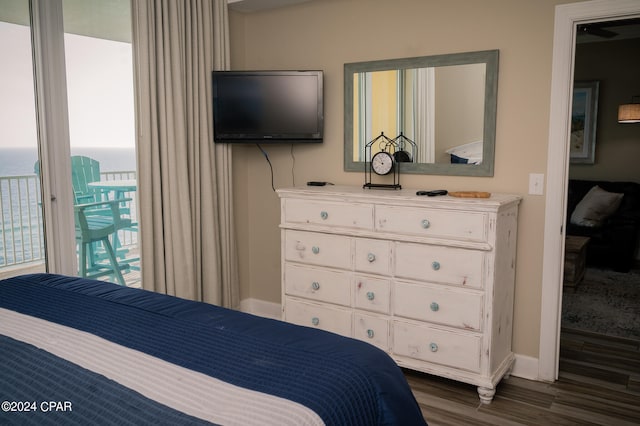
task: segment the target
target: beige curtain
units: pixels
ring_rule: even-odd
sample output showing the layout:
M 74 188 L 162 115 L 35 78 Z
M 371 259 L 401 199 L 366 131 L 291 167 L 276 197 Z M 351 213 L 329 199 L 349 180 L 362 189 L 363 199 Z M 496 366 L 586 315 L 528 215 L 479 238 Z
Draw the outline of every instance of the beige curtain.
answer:
M 237 265 L 232 207 L 231 166 L 230 146 L 213 144 L 211 97 L 211 70 L 228 69 L 229 62 L 227 5 L 225 0 L 132 0 L 133 41 L 138 162 L 138 182 L 142 276 L 143 287 L 150 290 L 235 308 L 238 304 Z

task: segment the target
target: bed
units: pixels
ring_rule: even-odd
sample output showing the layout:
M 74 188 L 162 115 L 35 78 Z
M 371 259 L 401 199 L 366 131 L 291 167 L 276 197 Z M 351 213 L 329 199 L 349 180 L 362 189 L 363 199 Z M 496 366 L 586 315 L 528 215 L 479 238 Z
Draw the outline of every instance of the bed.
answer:
M 425 425 L 419 407 L 399 367 L 382 351 L 366 343 L 319 330 L 255 316 L 211 305 L 88 279 L 50 274 L 31 274 L 0 280 L 0 424 L 144 424 L 331 425 Z

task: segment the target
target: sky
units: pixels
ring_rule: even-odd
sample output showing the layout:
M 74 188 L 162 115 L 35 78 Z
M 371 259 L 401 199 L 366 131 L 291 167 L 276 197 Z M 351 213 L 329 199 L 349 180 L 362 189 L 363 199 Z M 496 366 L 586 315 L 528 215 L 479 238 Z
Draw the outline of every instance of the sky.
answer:
M 69 34 L 65 34 L 65 44 L 70 138 L 72 147 L 134 147 L 135 135 L 132 58 L 131 44 Z M 0 22 L 0 57 L 4 58 L 0 69 L 0 148 L 13 147 L 36 147 L 36 129 L 32 66 L 29 27 Z

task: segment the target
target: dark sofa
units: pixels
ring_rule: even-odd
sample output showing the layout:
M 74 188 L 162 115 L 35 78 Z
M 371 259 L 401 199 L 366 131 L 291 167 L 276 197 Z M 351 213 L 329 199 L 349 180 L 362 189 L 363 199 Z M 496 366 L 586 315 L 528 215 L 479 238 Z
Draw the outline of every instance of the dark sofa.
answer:
M 640 184 L 633 182 L 621 182 L 578 180 L 570 179 L 568 183 L 567 218 L 567 235 L 577 235 L 591 237 L 587 249 L 586 265 L 608 268 L 621 272 L 627 272 L 633 267 L 640 234 Z M 610 217 L 606 219 L 601 227 L 591 227 L 581 226 L 570 223 L 571 215 L 577 205 L 595 184 L 605 191 L 624 194 L 620 206 Z

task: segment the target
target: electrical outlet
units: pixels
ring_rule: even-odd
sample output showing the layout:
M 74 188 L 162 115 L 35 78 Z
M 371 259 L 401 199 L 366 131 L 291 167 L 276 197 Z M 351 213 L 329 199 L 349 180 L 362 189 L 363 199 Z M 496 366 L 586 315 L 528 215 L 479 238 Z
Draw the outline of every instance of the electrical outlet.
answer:
M 544 191 L 544 174 L 531 173 L 529 176 L 529 195 L 543 195 Z

